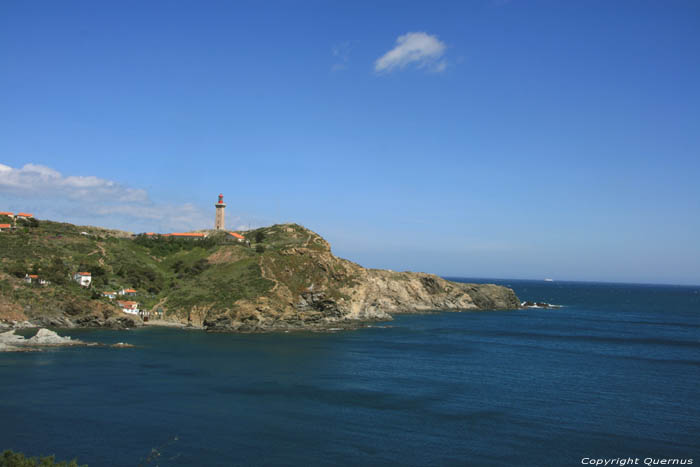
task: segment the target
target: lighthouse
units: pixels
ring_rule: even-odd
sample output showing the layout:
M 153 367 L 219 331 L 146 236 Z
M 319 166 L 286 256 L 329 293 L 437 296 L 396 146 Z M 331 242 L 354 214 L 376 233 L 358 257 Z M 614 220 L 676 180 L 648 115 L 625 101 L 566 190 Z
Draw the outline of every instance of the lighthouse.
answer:
M 225 230 L 225 211 L 226 205 L 223 201 L 223 195 L 219 193 L 218 201 L 215 205 L 216 209 L 215 224 L 215 230 Z

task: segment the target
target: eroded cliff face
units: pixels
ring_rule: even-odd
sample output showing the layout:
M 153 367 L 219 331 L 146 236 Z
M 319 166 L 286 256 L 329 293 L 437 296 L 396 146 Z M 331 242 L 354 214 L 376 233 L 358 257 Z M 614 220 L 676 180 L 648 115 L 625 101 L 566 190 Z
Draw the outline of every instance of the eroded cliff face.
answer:
M 335 257 L 326 241 L 309 230 L 314 248 L 295 247 L 281 250 L 278 255 L 265 255 L 259 260 L 264 277 L 275 283 L 267 295 L 251 300 L 239 300 L 226 310 L 207 310 L 199 314 L 196 323 L 208 330 L 253 332 L 274 330 L 319 329 L 338 327 L 356 327 L 365 322 L 391 320 L 393 314 L 445 310 L 451 311 L 517 309 L 520 302 L 512 289 L 491 284 L 468 284 L 452 282 L 431 274 L 367 269 L 349 261 Z

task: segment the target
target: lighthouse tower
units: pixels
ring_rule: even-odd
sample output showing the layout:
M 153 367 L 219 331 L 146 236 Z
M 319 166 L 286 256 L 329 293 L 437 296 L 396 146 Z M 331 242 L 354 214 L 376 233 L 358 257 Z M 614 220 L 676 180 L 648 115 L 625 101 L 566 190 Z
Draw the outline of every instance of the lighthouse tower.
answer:
M 223 201 L 223 195 L 219 193 L 218 201 L 215 205 L 216 208 L 215 227 L 216 230 L 225 230 L 225 211 L 226 205 Z

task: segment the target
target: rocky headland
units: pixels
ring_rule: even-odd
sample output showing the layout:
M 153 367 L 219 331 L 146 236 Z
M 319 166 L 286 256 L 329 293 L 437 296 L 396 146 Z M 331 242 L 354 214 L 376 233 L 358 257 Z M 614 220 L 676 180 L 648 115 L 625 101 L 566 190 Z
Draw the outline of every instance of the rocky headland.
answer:
M 141 309 L 157 314 L 160 323 L 219 331 L 256 332 L 357 327 L 367 322 L 391 320 L 398 313 L 518 309 L 522 305 L 511 289 L 491 284 L 468 284 L 448 281 L 432 274 L 369 269 L 333 255 L 329 243 L 314 232 L 295 224 L 277 225 L 242 233 L 248 242 L 233 241 L 228 232 L 209 231 L 205 240 L 185 240 L 136 236 L 93 228 L 85 236 L 85 227 L 41 221 L 36 229 L 0 234 L 0 329 L 32 326 L 129 328 L 144 325 L 141 316 L 123 313 L 113 300 L 103 297 L 103 291 L 132 287 L 138 291 L 137 299 Z M 90 288 L 81 287 L 67 277 L 79 270 L 93 271 L 93 282 Z M 50 285 L 38 286 L 22 281 L 22 272 L 29 269 L 50 280 Z

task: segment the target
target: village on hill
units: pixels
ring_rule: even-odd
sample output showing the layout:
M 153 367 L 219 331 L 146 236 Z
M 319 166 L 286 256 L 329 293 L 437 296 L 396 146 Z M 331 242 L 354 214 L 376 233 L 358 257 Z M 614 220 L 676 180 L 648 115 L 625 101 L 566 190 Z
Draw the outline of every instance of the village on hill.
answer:
M 139 302 L 126 299 L 136 297 L 140 294 L 134 288 L 123 288 L 117 291 L 111 290 L 99 292 L 101 296 L 110 300 L 115 300 L 119 308 L 125 313 L 139 316 L 146 321 L 151 317 L 162 317 L 162 311 L 157 310 L 152 312 L 141 308 Z M 38 220 L 30 213 L 23 212 L 15 213 L 3 210 L 0 214 L 0 232 L 10 232 L 25 227 L 34 227 L 38 225 Z M 225 234 L 224 238 L 250 247 L 251 243 L 245 236 L 237 232 L 225 230 L 225 211 L 226 205 L 223 201 L 223 197 L 221 193 L 215 206 L 216 212 L 213 232 L 221 232 Z M 133 239 L 165 239 L 202 240 L 210 237 L 211 231 L 202 232 L 181 232 L 161 233 L 149 232 L 131 235 Z M 89 288 L 94 284 L 91 271 L 76 271 L 70 278 L 83 288 Z M 24 276 L 25 283 L 41 286 L 46 286 L 52 283 L 38 274 L 28 272 Z M 82 235 L 91 235 L 87 232 L 81 232 Z

